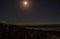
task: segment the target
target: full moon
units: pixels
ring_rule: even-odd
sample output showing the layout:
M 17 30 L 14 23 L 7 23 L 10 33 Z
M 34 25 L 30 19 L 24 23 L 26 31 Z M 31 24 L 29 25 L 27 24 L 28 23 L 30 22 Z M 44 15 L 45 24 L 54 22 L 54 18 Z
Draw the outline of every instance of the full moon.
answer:
M 27 8 L 28 10 L 31 6 L 31 1 L 25 0 L 19 2 L 19 7 L 26 10 Z
M 24 5 L 27 5 L 29 3 L 26 1 L 24 1 Z

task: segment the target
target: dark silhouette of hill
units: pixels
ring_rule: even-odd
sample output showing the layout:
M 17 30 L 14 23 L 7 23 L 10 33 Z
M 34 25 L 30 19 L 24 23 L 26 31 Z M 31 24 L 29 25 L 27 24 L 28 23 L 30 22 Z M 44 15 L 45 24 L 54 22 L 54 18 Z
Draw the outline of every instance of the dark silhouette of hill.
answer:
M 0 39 L 47 39 L 51 38 L 51 35 L 54 39 L 54 36 L 58 37 L 60 39 L 59 36 L 60 38 L 60 24 L 52 24 L 40 25 L 35 26 L 33 25 L 16 25 L 3 23 L 0 23 Z

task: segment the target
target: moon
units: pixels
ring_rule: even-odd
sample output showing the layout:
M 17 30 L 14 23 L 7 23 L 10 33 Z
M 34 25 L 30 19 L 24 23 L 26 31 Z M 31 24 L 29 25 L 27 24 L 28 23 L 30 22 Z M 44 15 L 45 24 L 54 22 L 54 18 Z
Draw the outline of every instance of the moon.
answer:
M 27 6 L 28 4 L 28 2 L 26 1 L 24 1 L 24 5 Z
M 19 4 L 18 2 L 20 9 L 26 10 L 31 8 L 31 1 L 27 0 L 21 0 L 23 1 L 19 1 Z

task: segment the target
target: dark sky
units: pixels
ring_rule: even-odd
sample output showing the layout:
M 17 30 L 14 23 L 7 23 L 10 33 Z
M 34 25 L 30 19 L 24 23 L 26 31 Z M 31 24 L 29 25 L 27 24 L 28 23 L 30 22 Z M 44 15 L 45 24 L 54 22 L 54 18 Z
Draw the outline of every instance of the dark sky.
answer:
M 20 8 L 21 6 L 22 5 L 18 3 L 22 1 L 23 0 L 0 0 L 0 21 L 7 22 L 7 23 L 20 24 L 31 24 L 29 25 L 34 24 L 34 25 L 37 24 L 47 24 L 45 23 L 50 24 L 60 24 L 60 4 L 59 0 L 29 0 L 31 3 L 31 5 L 28 9 L 24 10 L 22 9 L 24 8 Z

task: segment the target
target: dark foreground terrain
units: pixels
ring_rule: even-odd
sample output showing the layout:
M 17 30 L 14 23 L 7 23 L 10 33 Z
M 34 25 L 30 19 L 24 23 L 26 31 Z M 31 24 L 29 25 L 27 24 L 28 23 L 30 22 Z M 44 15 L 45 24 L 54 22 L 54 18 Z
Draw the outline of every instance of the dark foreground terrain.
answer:
M 60 39 L 60 25 L 56 24 L 57 25 L 45 25 L 33 26 L 28 26 L 30 25 L 26 26 L 18 25 L 14 25 L 8 24 L 0 23 L 0 39 Z M 57 27 L 56 28 L 56 26 L 57 26 Z

